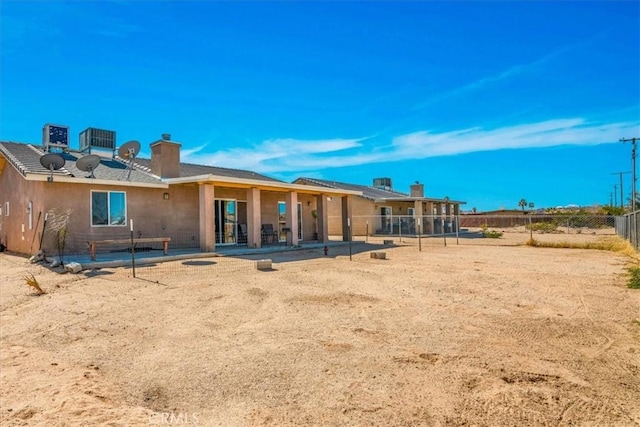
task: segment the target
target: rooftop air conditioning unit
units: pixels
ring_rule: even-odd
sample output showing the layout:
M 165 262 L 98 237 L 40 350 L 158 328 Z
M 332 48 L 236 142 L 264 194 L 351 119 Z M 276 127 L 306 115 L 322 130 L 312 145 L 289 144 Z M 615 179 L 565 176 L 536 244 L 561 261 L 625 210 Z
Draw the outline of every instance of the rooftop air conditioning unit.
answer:
M 392 187 L 391 178 L 385 178 L 375 178 L 373 181 L 373 186 L 376 188 L 386 190 L 391 190 Z
M 89 150 L 90 152 L 92 148 L 114 152 L 116 144 L 116 132 L 114 131 L 94 128 L 87 128 L 79 134 L 80 144 L 80 151 L 84 151 Z

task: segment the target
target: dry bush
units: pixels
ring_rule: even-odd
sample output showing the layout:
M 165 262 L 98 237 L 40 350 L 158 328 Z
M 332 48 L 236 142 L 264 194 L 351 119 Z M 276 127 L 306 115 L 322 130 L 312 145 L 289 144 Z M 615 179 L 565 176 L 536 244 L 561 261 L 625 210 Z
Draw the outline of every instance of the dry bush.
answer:
M 620 253 L 637 259 L 637 254 L 632 245 L 627 241 L 617 236 L 611 237 L 603 238 L 595 242 L 570 242 L 566 241 L 556 242 L 548 242 L 531 239 L 527 240 L 526 245 L 536 247 L 559 248 L 584 249 L 589 249 L 602 250 Z
M 25 283 L 36 291 L 38 295 L 41 295 L 46 293 L 40 286 L 36 278 L 35 278 L 33 274 L 29 274 L 31 275 L 24 276 Z

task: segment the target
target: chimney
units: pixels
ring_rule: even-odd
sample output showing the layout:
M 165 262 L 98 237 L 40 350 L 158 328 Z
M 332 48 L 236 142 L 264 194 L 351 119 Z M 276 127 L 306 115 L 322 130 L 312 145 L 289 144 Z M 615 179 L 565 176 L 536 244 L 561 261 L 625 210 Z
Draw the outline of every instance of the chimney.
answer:
M 162 139 L 159 140 L 151 144 L 151 148 L 152 152 L 151 157 L 151 169 L 152 173 L 161 177 L 162 178 L 173 178 L 180 177 L 180 148 L 182 144 L 170 141 L 172 135 L 168 134 L 162 134 Z
M 424 197 L 424 185 L 416 181 L 416 183 L 410 186 L 410 195 L 411 197 L 422 198 Z

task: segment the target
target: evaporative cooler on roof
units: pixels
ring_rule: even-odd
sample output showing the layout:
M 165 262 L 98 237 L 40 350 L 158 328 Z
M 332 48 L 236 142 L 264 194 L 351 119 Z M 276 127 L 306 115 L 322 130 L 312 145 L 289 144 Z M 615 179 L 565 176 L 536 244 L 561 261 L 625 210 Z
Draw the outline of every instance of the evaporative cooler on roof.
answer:
M 51 124 L 45 124 L 43 128 L 43 147 L 45 152 L 49 152 L 51 148 L 56 147 L 54 148 L 68 149 L 68 135 L 69 127 L 67 126 Z
M 101 150 L 107 150 L 113 152 L 115 151 L 116 139 L 116 132 L 114 131 L 94 128 L 88 128 L 80 133 L 80 151 L 85 151 L 94 148 Z

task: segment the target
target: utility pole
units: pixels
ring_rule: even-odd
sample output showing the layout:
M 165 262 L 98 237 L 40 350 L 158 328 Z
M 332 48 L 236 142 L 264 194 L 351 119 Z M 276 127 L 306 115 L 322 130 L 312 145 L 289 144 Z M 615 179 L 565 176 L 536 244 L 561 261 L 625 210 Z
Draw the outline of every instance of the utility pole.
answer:
M 637 142 L 640 138 L 633 137 L 635 138 L 621 138 L 620 141 L 624 143 L 631 142 L 632 146 L 632 186 L 631 211 L 633 214 L 633 222 L 632 226 L 633 232 L 633 242 L 634 248 L 638 248 L 637 224 L 636 211 L 636 154 Z
M 617 185 L 614 184 L 613 186 L 614 188 L 614 197 L 613 199 L 614 203 L 617 203 Z M 612 204 L 611 202 L 611 206 L 614 206 L 613 202 Z
M 623 188 L 623 175 L 631 173 L 632 172 L 627 171 L 625 172 L 615 172 L 610 174 L 615 175 L 619 175 L 620 179 L 620 207 L 624 208 Z

